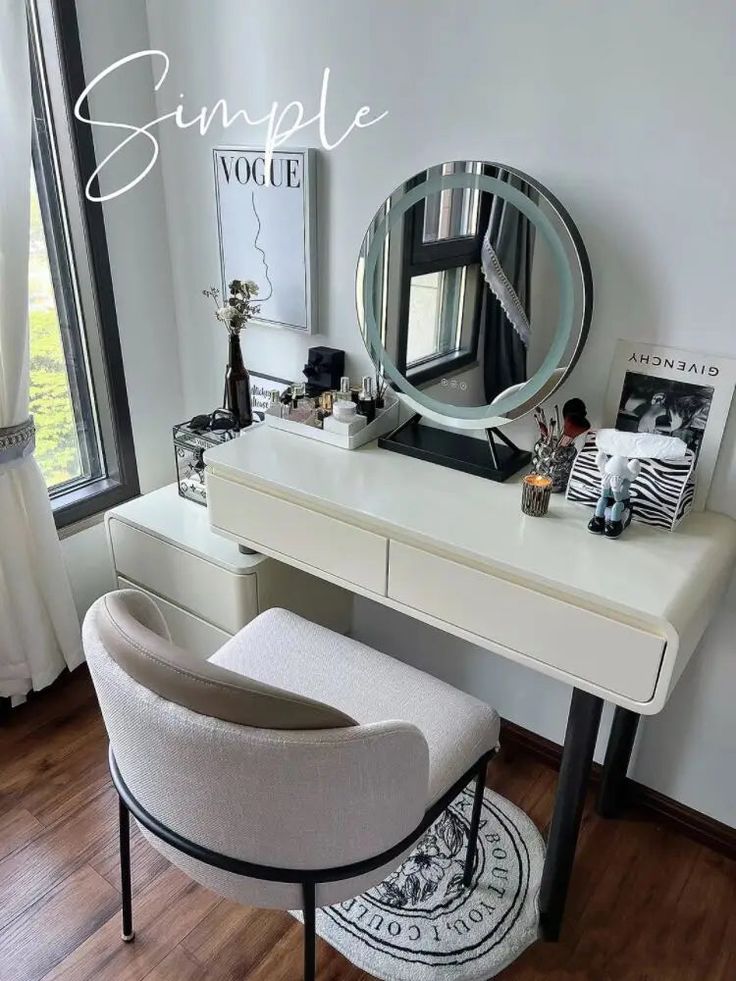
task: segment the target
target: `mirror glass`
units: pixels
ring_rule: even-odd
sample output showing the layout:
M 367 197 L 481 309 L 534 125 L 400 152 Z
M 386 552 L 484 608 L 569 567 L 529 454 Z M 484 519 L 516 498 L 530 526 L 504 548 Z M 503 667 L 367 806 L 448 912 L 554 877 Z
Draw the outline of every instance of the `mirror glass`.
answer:
M 358 264 L 356 283 L 358 315 L 366 344 L 377 367 L 413 407 L 424 416 L 466 429 L 496 426 L 530 411 L 560 384 L 580 352 L 590 320 L 592 294 L 589 265 L 580 236 L 562 206 L 539 183 L 512 168 L 480 161 L 446 162 L 411 177 L 380 206 L 364 238 Z

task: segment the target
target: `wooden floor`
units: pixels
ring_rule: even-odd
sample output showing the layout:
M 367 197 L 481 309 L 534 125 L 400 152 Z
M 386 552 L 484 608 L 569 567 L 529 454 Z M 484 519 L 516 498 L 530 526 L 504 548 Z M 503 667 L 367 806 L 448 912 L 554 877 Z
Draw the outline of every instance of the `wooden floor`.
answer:
M 297 981 L 301 972 L 301 927 L 288 914 L 244 908 L 218 898 L 168 865 L 136 832 L 132 849 L 137 939 L 131 946 L 120 943 L 116 821 L 118 811 L 106 768 L 106 738 L 87 673 L 82 669 L 60 687 L 15 710 L 0 730 L 0 981 L 63 978 L 69 981 L 211 981 L 229 979 L 256 981 Z M 557 944 L 538 944 L 501 975 L 507 981 L 609 981 L 734 981 L 736 977 L 736 863 L 636 815 L 614 822 L 601 821 L 587 809 L 562 940 Z M 542 829 L 549 820 L 555 784 L 554 771 L 522 754 L 504 755 L 492 766 L 491 786 L 526 810 Z M 320 940 L 318 949 L 320 981 L 368 981 L 365 976 Z

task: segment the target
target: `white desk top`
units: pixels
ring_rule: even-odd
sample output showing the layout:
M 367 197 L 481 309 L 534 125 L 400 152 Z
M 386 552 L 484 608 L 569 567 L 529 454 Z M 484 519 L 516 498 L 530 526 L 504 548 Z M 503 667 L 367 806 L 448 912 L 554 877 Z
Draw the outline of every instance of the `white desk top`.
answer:
M 374 443 L 352 452 L 262 426 L 254 433 L 207 451 L 204 459 L 212 472 L 395 539 L 495 573 L 513 581 L 535 585 L 546 592 L 603 611 L 617 610 L 631 620 L 687 626 L 695 615 L 694 609 L 730 568 L 736 556 L 736 520 L 711 512 L 690 514 L 676 531 L 668 532 L 633 523 L 620 540 L 610 541 L 591 534 L 585 528 L 591 512 L 554 494 L 548 515 L 540 519 L 521 515 L 519 478 L 500 484 L 380 449 Z

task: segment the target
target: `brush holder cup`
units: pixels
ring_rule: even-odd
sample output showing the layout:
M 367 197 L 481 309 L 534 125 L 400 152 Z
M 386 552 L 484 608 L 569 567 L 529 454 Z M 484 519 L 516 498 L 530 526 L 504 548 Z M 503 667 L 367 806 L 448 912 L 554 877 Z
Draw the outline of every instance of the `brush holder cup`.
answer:
M 561 447 L 551 447 L 546 441 L 538 440 L 534 447 L 532 457 L 532 468 L 535 473 L 549 476 L 552 481 L 552 493 L 562 493 L 566 491 L 570 475 L 577 452 L 576 446 L 572 443 Z

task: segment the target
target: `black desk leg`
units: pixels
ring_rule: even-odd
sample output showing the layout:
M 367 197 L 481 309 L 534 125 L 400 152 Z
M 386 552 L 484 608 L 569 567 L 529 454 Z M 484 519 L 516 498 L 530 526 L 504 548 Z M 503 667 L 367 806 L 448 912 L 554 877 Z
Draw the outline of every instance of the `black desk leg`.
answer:
M 571 700 L 553 815 L 548 838 L 546 856 L 539 897 L 540 917 L 543 935 L 546 940 L 557 940 L 559 936 L 572 869 L 587 787 L 599 726 L 603 702 L 599 697 L 574 689 Z
M 618 816 L 625 802 L 626 777 L 640 718 L 639 714 L 622 707 L 616 707 L 609 737 L 604 764 L 602 778 L 597 801 L 597 811 L 600 816 L 610 818 Z

